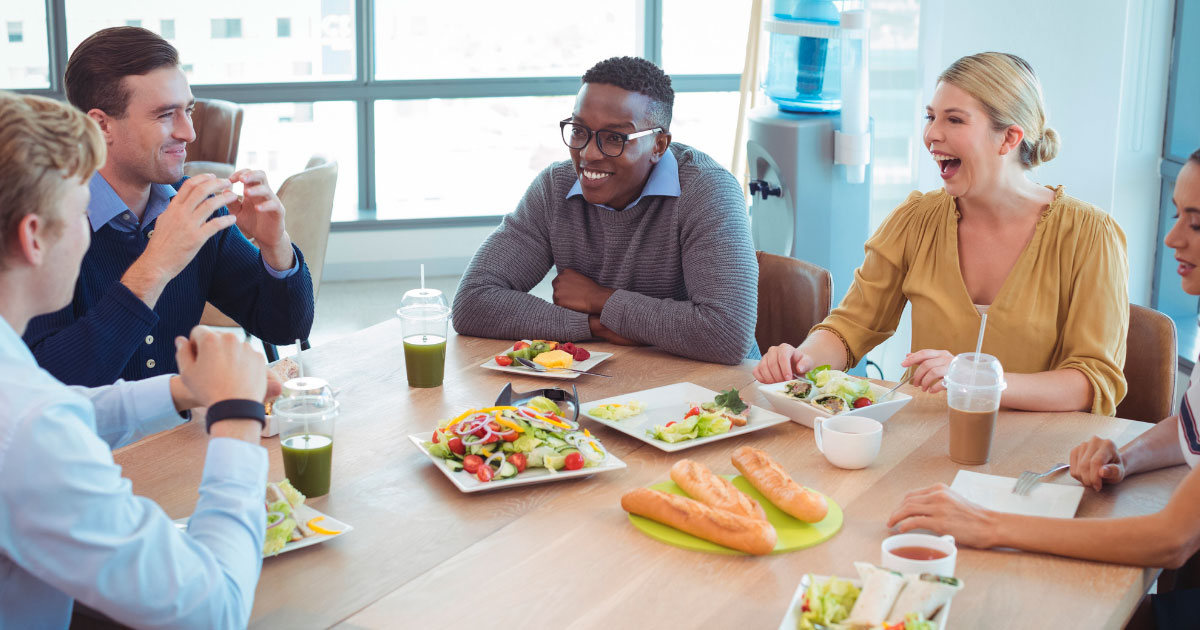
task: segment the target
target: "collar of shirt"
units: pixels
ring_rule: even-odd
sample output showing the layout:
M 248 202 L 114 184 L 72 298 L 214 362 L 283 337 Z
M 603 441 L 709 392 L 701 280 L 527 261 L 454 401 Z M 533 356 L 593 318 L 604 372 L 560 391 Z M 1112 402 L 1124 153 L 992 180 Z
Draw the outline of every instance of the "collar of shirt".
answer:
M 678 163 L 672 151 L 668 149 L 658 163 L 654 166 L 640 195 L 626 207 L 633 207 L 643 198 L 649 196 L 656 196 L 679 197 L 681 192 L 678 169 Z M 582 195 L 582 188 L 578 178 L 574 185 L 567 194 L 567 198 Z M 601 208 L 612 211 L 618 210 L 602 204 L 593 204 Z
M 163 213 L 177 192 L 173 186 L 165 184 L 151 184 L 149 199 L 140 225 L 136 217 L 101 174 L 97 172 L 89 182 L 91 197 L 88 207 L 89 219 L 94 233 L 107 223 L 121 232 L 133 232 L 144 226 L 150 225 L 157 217 Z

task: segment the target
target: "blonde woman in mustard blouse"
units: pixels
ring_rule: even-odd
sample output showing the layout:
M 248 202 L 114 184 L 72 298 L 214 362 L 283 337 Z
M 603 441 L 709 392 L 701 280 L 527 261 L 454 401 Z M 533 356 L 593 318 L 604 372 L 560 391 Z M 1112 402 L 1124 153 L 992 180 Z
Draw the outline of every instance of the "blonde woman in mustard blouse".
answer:
M 1111 416 L 1127 390 L 1122 370 L 1128 321 L 1126 237 L 1111 217 L 1095 207 L 1066 195 L 1061 187 L 1044 187 L 1028 179 L 1028 169 L 1053 158 L 1058 150 L 1057 134 L 1046 125 L 1040 86 L 1030 66 L 1016 55 L 984 53 L 959 59 L 941 75 L 928 111 L 923 143 L 940 167 L 945 188 L 928 194 L 914 193 L 895 210 L 866 244 L 866 257 L 842 303 L 796 348 L 787 344 L 771 347 L 754 371 L 758 381 L 768 383 L 788 380 L 818 365 L 849 367 L 894 333 L 906 302 L 913 303 L 912 349 L 901 365 L 913 369 L 913 383 L 927 392 L 941 391 L 941 380 L 954 354 L 973 351 L 983 311 L 989 313 L 983 351 L 1001 359 L 1009 385 L 1001 403 L 1008 408 L 1044 411 L 1084 410 Z

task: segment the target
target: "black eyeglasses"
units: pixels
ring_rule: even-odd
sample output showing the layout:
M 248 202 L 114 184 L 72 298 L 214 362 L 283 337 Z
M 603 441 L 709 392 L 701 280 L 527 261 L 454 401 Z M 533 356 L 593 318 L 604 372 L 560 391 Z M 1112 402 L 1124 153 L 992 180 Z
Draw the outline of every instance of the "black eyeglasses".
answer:
M 573 122 L 569 119 L 560 121 L 560 128 L 564 144 L 573 149 L 583 150 L 595 135 L 599 150 L 605 155 L 611 157 L 618 157 L 623 153 L 626 143 L 635 139 L 664 131 L 661 127 L 640 131 L 630 134 L 607 130 L 594 131 L 584 125 Z

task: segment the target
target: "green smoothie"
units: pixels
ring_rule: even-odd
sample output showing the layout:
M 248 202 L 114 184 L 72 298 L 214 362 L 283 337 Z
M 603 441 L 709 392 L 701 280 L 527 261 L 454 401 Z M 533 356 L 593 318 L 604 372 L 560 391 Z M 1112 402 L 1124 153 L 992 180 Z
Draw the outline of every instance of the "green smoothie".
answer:
M 414 335 L 403 339 L 408 382 L 411 387 L 437 387 L 442 385 L 443 381 L 446 350 L 446 340 L 444 336 L 426 335 Z
M 329 492 L 331 475 L 332 455 L 332 438 L 326 435 L 314 434 L 292 435 L 281 442 L 282 453 L 286 477 L 300 492 L 309 497 L 321 496 Z

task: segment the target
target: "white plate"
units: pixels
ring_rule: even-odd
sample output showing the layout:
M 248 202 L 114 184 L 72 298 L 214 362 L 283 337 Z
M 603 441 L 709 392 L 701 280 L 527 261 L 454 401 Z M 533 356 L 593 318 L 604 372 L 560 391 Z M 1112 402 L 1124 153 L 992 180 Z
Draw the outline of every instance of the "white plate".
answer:
M 798 400 L 789 396 L 784 392 L 787 381 L 773 384 L 760 384 L 758 388 L 776 410 L 787 416 L 793 421 L 812 429 L 816 417 L 821 416 L 828 417 L 832 415 L 825 409 L 806 401 Z M 891 399 L 861 408 L 845 411 L 841 413 L 870 418 L 882 423 L 888 419 L 897 411 L 911 401 L 911 396 L 898 391 L 893 394 Z M 891 389 L 871 382 L 871 391 L 879 397 Z
M 408 437 L 424 455 L 429 458 L 442 473 L 462 492 L 469 493 L 590 476 L 594 474 L 608 472 L 626 468 L 626 464 L 611 452 L 605 461 L 594 467 L 587 467 L 572 471 L 562 470 L 552 472 L 548 469 L 539 467 L 531 467 L 515 476 L 504 479 L 494 479 L 488 482 L 481 482 L 475 475 L 461 471 L 453 471 L 444 459 L 430 454 L 424 446 L 425 436 L 411 435 Z
M 304 538 L 298 541 L 288 542 L 282 550 L 273 555 L 285 553 L 324 542 L 342 535 L 354 529 L 351 525 L 327 515 L 306 504 L 302 504 L 294 510 L 296 519 L 306 523 L 316 517 L 326 517 L 317 524 L 327 530 L 337 531 L 337 534 L 316 534 Z M 185 517 L 174 521 L 181 529 L 185 528 L 190 517 Z
M 479 367 L 503 372 L 555 379 L 575 379 L 582 375 L 576 372 L 566 371 L 556 371 L 538 372 L 532 369 L 516 364 L 509 366 L 501 366 L 496 363 L 494 356 Z M 592 352 L 588 360 L 575 362 L 570 366 L 574 369 L 590 371 L 595 366 L 606 359 L 612 357 L 613 353 L 605 352 Z
M 617 430 L 665 451 L 673 452 L 741 435 L 786 422 L 788 417 L 750 404 L 747 426 L 734 426 L 728 433 L 671 443 L 651 438 L 648 432 L 656 425 L 665 425 L 669 422 L 682 420 L 692 403 L 711 402 L 718 393 L 692 383 L 684 382 L 581 404 L 581 413 L 594 421 Z M 632 400 L 641 401 L 645 406 L 643 413 L 626 419 L 613 421 L 596 418 L 586 412 L 602 404 L 626 403 Z
M 960 469 L 950 487 L 969 500 L 996 511 L 1033 516 L 1073 518 L 1083 495 L 1084 487 L 1077 485 L 1064 485 L 1055 483 L 1041 482 L 1036 485 L 1028 496 L 1021 496 L 1011 493 L 1018 479 L 991 475 Z
M 803 598 L 810 585 L 810 577 L 819 583 L 827 580 L 829 576 L 815 575 L 805 575 L 798 586 L 785 615 L 777 630 L 797 630 L 802 612 Z M 944 630 L 950 607 L 951 601 L 941 608 L 932 620 L 938 630 Z M 861 588 L 863 583 L 858 579 L 849 579 L 848 581 Z

